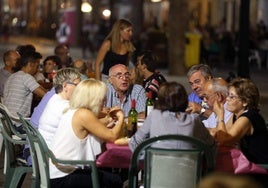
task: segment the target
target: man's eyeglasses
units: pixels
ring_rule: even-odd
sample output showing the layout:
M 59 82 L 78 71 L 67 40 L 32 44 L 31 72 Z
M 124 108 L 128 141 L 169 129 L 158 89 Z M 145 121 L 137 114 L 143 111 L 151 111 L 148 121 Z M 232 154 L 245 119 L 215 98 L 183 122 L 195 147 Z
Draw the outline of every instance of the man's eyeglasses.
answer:
M 114 75 L 111 75 L 111 77 L 116 77 L 118 79 L 122 79 L 124 77 L 127 79 L 129 79 L 131 75 L 129 72 L 125 72 L 127 73 L 122 74 L 124 73 L 118 73 Z
M 79 84 L 77 83 L 72 82 L 68 82 L 66 83 L 72 85 L 76 86 Z
M 189 83 L 192 87 L 194 84 L 199 85 L 201 81 L 202 80 L 199 79 L 195 80 L 193 82 L 189 82 Z

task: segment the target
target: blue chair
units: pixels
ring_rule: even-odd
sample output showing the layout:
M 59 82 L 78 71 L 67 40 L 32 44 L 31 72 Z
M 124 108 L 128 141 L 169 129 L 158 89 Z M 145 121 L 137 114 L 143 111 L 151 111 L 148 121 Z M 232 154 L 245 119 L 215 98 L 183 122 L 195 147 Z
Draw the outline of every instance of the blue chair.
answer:
M 152 187 L 156 188 L 160 187 L 171 188 L 177 187 L 182 188 L 196 187 L 196 185 L 202 176 L 212 171 L 215 165 L 215 161 L 213 149 L 203 142 L 195 138 L 183 135 L 163 135 L 157 137 L 149 138 L 137 146 L 132 156 L 129 173 L 129 188 L 135 188 L 139 186 L 138 178 L 138 174 L 141 169 L 144 171 L 144 176 L 143 181 L 144 187 Z M 180 143 L 188 143 L 189 147 L 182 149 L 164 148 L 158 145 L 168 141 L 169 142 L 174 142 L 178 147 Z

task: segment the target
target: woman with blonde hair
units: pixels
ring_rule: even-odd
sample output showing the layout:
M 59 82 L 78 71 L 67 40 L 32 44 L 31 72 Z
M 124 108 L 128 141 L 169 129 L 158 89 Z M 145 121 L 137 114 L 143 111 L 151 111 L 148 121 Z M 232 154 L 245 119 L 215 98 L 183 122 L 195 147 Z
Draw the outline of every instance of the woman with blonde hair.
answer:
M 95 137 L 105 141 L 112 142 L 116 140 L 119 137 L 124 118 L 123 111 L 117 108 L 113 108 L 108 115 L 110 119 L 116 120 L 114 127 L 110 129 L 106 127 L 106 125 L 98 119 L 98 115 L 100 112 L 106 99 L 106 95 L 107 89 L 105 83 L 94 79 L 87 79 L 78 84 L 73 93 L 70 100 L 69 107 L 65 110 L 60 122 L 52 143 L 51 149 L 57 158 L 68 160 L 94 160 L 97 153 L 96 154 L 93 147 L 91 144 L 90 140 Z M 80 169 L 70 173 L 61 172 L 53 163 L 50 163 L 50 177 L 51 187 L 92 187 L 91 182 L 90 170 Z M 107 172 L 99 171 L 100 182 L 103 187 L 122 187 L 122 182 L 119 176 Z
M 112 29 L 103 42 L 98 52 L 95 62 L 95 69 L 96 79 L 101 80 L 107 80 L 109 71 L 109 69 L 113 66 L 117 64 L 123 64 L 127 66 L 128 66 L 131 57 L 133 52 L 134 52 L 135 48 L 131 41 L 131 39 L 133 32 L 132 23 L 125 19 L 119 19 L 119 20 L 115 22 L 112 28 Z M 102 63 L 103 63 L 103 68 L 101 72 L 101 67 Z

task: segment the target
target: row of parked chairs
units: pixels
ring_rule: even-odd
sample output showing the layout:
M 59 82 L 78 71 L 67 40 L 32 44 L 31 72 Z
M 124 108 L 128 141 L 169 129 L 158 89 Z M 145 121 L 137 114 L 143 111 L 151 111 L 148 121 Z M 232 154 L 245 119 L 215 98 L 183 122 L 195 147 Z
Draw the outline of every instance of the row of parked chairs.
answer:
M 129 188 L 139 187 L 138 175 L 141 170 L 144 172 L 143 183 L 145 187 L 180 187 L 182 188 L 195 187 L 200 178 L 214 169 L 214 158 L 213 153 L 209 147 L 201 141 L 191 137 L 180 135 L 162 135 L 164 136 L 155 137 L 147 140 L 137 147 L 133 154 L 129 170 Z M 11 120 L 11 116 L 7 113 L 7 109 L 2 104 L 0 107 L 0 115 L 1 121 L 0 126 L 4 140 L 6 160 L 5 164 L 6 168 L 6 172 L 4 183 L 4 187 L 19 187 L 22 183 L 27 172 L 32 174 L 32 183 L 31 187 L 50 187 L 49 178 L 49 159 L 60 168 L 63 170 L 68 170 L 73 169 L 75 165 L 89 166 L 92 170 L 92 180 L 94 188 L 98 188 L 99 185 L 97 169 L 94 161 L 78 161 L 57 159 L 49 149 L 44 139 L 37 129 L 32 126 L 28 119 L 26 119 L 19 114 L 17 118 L 21 122 L 23 127 L 26 132 L 26 135 L 18 134 Z M 30 149 L 33 165 L 30 167 L 18 161 L 15 153 L 14 146 L 18 144 L 26 144 L 27 142 L 30 146 Z M 150 147 L 154 144 L 161 141 L 169 141 L 174 140 L 188 142 L 196 147 L 192 149 L 169 149 Z M 19 139 L 12 137 L 12 135 L 16 135 Z

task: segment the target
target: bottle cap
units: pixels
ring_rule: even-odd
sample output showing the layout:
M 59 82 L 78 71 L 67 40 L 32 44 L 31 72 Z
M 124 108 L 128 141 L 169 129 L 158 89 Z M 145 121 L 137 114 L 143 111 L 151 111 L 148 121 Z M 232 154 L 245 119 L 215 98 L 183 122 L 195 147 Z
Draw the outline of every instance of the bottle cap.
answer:
M 132 99 L 131 102 L 131 107 L 134 108 L 135 108 L 135 99 Z
M 152 99 L 152 91 L 149 91 L 148 94 L 148 98 L 151 99 Z

